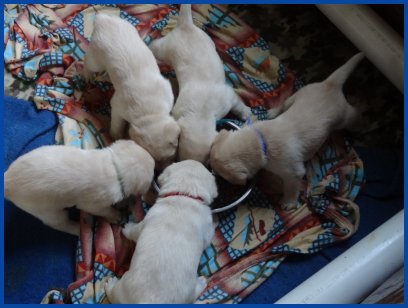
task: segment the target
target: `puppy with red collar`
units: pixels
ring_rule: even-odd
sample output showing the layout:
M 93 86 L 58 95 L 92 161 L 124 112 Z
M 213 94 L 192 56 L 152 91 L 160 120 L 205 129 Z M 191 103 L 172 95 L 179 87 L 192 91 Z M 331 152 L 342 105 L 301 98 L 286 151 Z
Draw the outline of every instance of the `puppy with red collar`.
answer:
M 129 269 L 120 280 L 115 278 L 108 281 L 105 288 L 108 299 L 112 303 L 193 303 L 206 286 L 206 281 L 204 277 L 197 277 L 197 271 L 202 252 L 210 243 L 214 233 L 211 210 L 209 206 L 217 195 L 217 188 L 214 176 L 199 162 L 191 160 L 170 164 L 157 179 L 160 186 L 160 193 L 156 203 L 147 214 L 143 221 L 139 223 L 128 223 L 122 231 L 127 238 L 138 242 Z

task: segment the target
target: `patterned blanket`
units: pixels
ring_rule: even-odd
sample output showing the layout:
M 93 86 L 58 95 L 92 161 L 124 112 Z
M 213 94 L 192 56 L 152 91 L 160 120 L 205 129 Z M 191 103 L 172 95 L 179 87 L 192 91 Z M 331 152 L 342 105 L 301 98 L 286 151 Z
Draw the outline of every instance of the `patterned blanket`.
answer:
M 307 165 L 307 173 L 300 198 L 301 206 L 292 212 L 283 212 L 277 205 L 278 195 L 265 181 L 261 181 L 248 198 L 234 209 L 218 214 L 214 217 L 218 223 L 212 243 L 202 254 L 198 274 L 208 277 L 208 286 L 198 298 L 197 303 L 238 303 L 273 273 L 288 254 L 311 254 L 353 235 L 359 224 L 359 208 L 352 202 L 358 193 L 363 181 L 363 164 L 349 143 L 339 135 L 333 135 Z M 5 31 L 4 50 L 5 67 L 12 75 L 35 85 L 33 99 L 39 109 L 47 109 L 58 113 L 59 125 L 56 137 L 56 143 L 83 148 L 101 148 L 111 143 L 108 133 L 110 110 L 109 102 L 113 89 L 106 73 L 97 74 L 91 84 L 85 83 L 81 76 L 84 55 L 89 45 L 95 13 L 102 12 L 118 15 L 136 27 L 146 44 L 159 37 L 166 35 L 176 24 L 179 6 L 167 5 L 50 5 L 5 5 Z M 207 32 L 213 40 L 224 63 L 226 79 L 260 120 L 265 119 L 267 109 L 280 104 L 302 85 L 290 70 L 286 69 L 263 39 L 223 5 L 193 5 L 193 15 L 195 24 Z M 42 303 L 107 303 L 103 286 L 105 281 L 113 275 L 120 276 L 127 270 L 135 245 L 121 236 L 119 225 L 111 225 L 102 219 L 81 212 L 81 233 L 77 247 L 76 280 L 65 290 L 49 290 Z M 137 221 L 142 220 L 151 205 L 135 200 L 129 206 L 129 219 Z M 175 74 L 170 66 L 160 65 L 162 73 L 171 80 L 177 94 Z

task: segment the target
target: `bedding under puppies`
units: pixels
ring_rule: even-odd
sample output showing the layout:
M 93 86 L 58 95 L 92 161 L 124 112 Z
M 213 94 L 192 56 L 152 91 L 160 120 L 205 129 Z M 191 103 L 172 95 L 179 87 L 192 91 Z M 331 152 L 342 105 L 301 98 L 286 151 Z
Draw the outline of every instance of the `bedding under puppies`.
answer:
M 70 220 L 66 208 L 75 206 L 79 209 L 97 216 L 102 216 L 114 223 L 118 223 L 121 217 L 120 212 L 111 206 L 131 195 L 143 195 L 149 188 L 153 179 L 154 167 L 154 161 L 148 152 L 131 140 L 121 140 L 114 143 L 110 147 L 98 150 L 84 150 L 66 146 L 44 146 L 36 149 L 20 157 L 10 165 L 9 169 L 4 174 L 4 196 L 18 207 L 41 220 L 45 224 L 55 229 L 75 235 L 79 235 L 79 222 Z
M 131 261 L 130 268 L 120 279 L 114 278 L 108 281 L 105 287 L 108 299 L 112 303 L 192 303 L 206 286 L 206 278 L 197 276 L 197 271 L 201 254 L 210 243 L 214 233 L 211 211 L 209 206 L 217 195 L 217 188 L 214 176 L 200 163 L 191 159 L 169 165 L 158 178 L 161 189 L 157 201 L 140 223 L 128 223 L 122 231 L 127 238 L 137 242 L 136 248 Z
M 170 82 L 161 75 L 155 59 L 152 53 L 140 37 L 136 29 L 128 22 L 118 17 L 104 14 L 97 14 L 89 48 L 84 58 L 85 75 L 88 79 L 90 72 L 96 72 L 107 71 L 115 90 L 111 100 L 111 122 L 110 131 L 111 137 L 115 140 L 123 138 L 126 126 L 129 122 L 129 137 L 147 150 L 154 158 L 158 168 L 163 168 L 173 162 L 176 154 L 180 129 L 175 120 L 169 115 L 173 106 L 174 98 Z
M 221 131 L 214 142 L 211 151 L 211 166 L 215 172 L 230 182 L 236 184 L 243 184 L 262 169 L 280 177 L 283 187 L 282 208 L 287 210 L 296 208 L 302 179 L 305 174 L 304 162 L 310 159 L 321 146 L 333 130 L 351 128 L 358 117 L 358 111 L 347 102 L 342 91 L 343 84 L 364 55 L 359 52 L 322 82 L 308 85 L 297 92 L 286 100 L 282 108 L 284 112 L 272 120 L 257 122 L 237 131 Z M 270 117 L 274 117 L 278 114 L 273 108 L 270 112 Z
M 211 145 L 216 136 L 216 122 L 231 111 L 241 119 L 246 119 L 251 113 L 250 108 L 246 106 L 232 88 L 226 84 L 223 64 L 216 50 L 214 43 L 206 33 L 193 24 L 191 5 L 181 5 L 179 18 L 176 27 L 164 37 L 152 42 L 149 46 L 158 59 L 172 66 L 175 70 L 180 90 L 172 114 L 180 126 L 181 130 L 179 141 L 178 156 L 179 160 L 192 159 L 205 163 L 208 159 Z

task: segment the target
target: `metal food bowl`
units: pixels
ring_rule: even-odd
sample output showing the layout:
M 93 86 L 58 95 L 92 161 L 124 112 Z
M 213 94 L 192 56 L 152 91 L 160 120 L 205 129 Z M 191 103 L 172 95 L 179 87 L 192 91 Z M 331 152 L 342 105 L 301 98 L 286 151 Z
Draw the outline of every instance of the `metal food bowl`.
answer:
M 216 177 L 216 181 L 218 188 L 218 196 L 211 205 L 213 214 L 222 212 L 230 209 L 234 207 L 240 203 L 248 197 L 252 190 L 252 182 L 249 181 L 246 185 L 234 185 L 228 182 L 221 177 L 216 174 L 211 170 L 212 174 Z M 226 129 L 240 130 L 240 127 L 231 120 L 225 119 L 217 121 L 217 130 Z M 156 192 L 159 194 L 160 188 L 156 180 L 157 179 L 156 175 L 153 181 L 153 186 Z

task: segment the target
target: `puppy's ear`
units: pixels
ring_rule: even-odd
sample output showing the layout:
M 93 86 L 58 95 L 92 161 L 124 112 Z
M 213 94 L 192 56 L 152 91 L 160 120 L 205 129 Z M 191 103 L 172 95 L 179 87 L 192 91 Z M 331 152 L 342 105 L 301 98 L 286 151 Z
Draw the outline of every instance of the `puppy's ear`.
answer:
M 231 175 L 231 180 L 233 184 L 241 185 L 245 185 L 247 181 L 249 174 L 249 172 L 247 168 L 240 163 L 236 164 L 238 163 L 232 164 L 230 162 L 229 166 L 228 166 L 230 171 L 229 172 Z
M 234 173 L 234 184 L 241 185 L 245 185 L 247 181 L 247 179 L 248 173 L 244 170 L 239 170 Z

